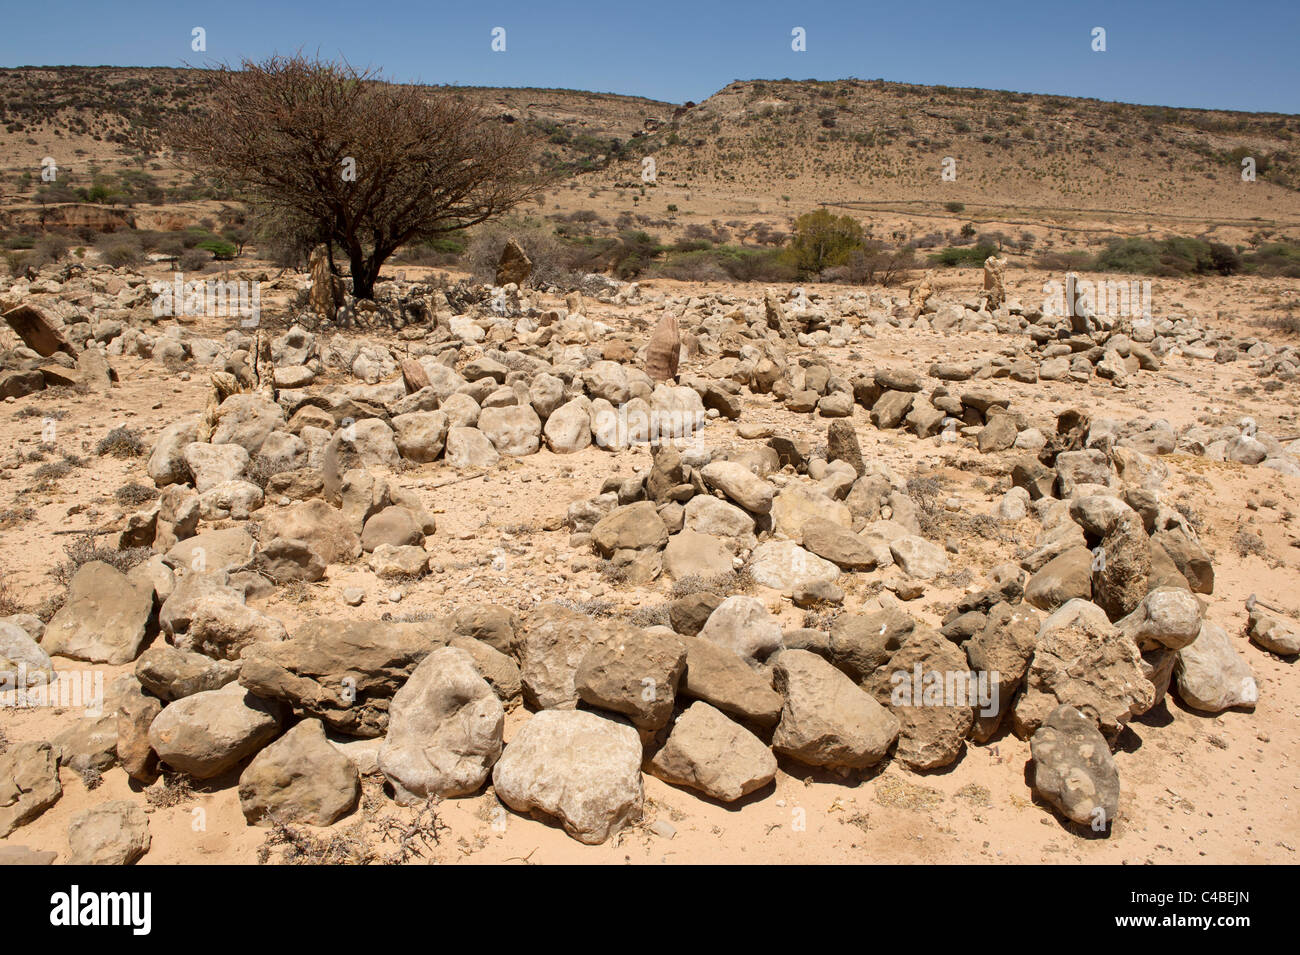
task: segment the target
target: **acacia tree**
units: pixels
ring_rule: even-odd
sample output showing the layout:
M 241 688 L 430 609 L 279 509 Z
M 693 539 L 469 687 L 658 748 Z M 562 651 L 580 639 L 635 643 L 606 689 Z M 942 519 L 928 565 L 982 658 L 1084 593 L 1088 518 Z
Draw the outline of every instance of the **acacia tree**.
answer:
M 180 160 L 231 186 L 257 209 L 285 220 L 288 231 L 316 236 L 342 248 L 350 262 L 355 297 L 370 299 L 383 262 L 404 244 L 427 240 L 489 220 L 537 193 L 543 183 L 534 173 L 534 143 L 524 132 L 486 115 L 461 96 L 388 82 L 372 70 L 360 71 L 344 63 L 309 60 L 299 54 L 216 69 L 209 108 L 184 117 L 168 129 L 168 141 Z

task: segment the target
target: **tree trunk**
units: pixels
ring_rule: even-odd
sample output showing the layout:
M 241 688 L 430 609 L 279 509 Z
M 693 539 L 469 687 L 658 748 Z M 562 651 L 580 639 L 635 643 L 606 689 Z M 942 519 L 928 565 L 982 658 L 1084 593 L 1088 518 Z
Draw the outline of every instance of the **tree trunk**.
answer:
M 353 284 L 353 295 L 355 299 L 373 299 L 375 279 L 379 269 L 372 259 L 368 259 L 359 249 L 349 254 Z

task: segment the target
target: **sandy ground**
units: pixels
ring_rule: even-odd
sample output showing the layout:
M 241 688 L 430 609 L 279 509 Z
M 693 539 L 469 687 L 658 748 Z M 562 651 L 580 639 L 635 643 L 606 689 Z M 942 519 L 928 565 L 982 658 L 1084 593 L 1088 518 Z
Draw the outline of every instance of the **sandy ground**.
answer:
M 1294 610 L 1300 607 L 1300 525 L 1294 512 L 1300 481 L 1273 472 L 1173 455 L 1165 497 L 1194 509 L 1215 562 L 1216 584 L 1207 615 L 1226 628 L 1258 677 L 1261 698 L 1254 712 L 1194 713 L 1172 698 L 1131 723 L 1115 756 L 1123 789 L 1120 816 L 1107 838 L 1062 820 L 1032 795 L 1027 780 L 1028 744 L 1006 733 L 937 773 L 913 774 L 888 761 L 864 775 L 843 778 L 783 762 L 774 784 L 729 807 L 645 776 L 646 820 L 603 846 L 582 846 L 551 825 L 502 811 L 492 793 L 439 802 L 440 840 L 411 861 L 512 863 L 885 862 L 1294 863 L 1300 839 L 1299 776 L 1292 761 L 1300 743 L 1300 680 L 1294 662 L 1272 656 L 1245 640 L 1245 599 L 1251 594 Z M 541 454 L 511 461 L 485 478 L 434 488 L 456 474 L 440 462 L 404 471 L 398 483 L 415 488 L 436 517 L 444 571 L 400 587 L 400 602 L 361 564 L 331 567 L 325 581 L 250 602 L 292 626 L 302 619 L 450 611 L 466 601 L 498 601 L 523 611 L 544 600 L 609 601 L 617 613 L 664 601 L 669 584 L 627 588 L 600 577 L 592 554 L 570 549 L 562 520 L 569 503 L 593 496 L 606 476 L 649 467 L 646 451 L 606 452 L 593 447 L 573 456 Z M 48 574 L 73 536 L 53 532 L 112 525 L 124 514 L 111 492 L 129 481 L 147 482 L 142 459 L 97 458 L 94 444 L 121 423 L 143 432 L 147 447 L 165 424 L 204 405 L 206 373 L 185 381 L 147 360 L 115 359 L 121 382 L 109 398 L 47 393 L 0 405 L 0 454 L 28 453 L 41 443 L 43 415 L 60 408 L 56 445 L 88 459 L 47 491 L 31 491 L 36 462 L 0 472 L 0 510 L 30 506 L 36 513 L 0 529 L 0 565 L 10 598 L 27 610 L 56 589 Z M 1039 426 L 1051 426 L 1058 411 L 1076 404 L 1098 417 L 1161 416 L 1175 424 L 1232 422 L 1248 413 L 1276 435 L 1299 435 L 1295 383 L 1269 395 L 1242 362 L 1224 366 L 1173 357 L 1160 374 L 1140 373 L 1122 391 L 1103 381 L 1020 384 L 1003 379 L 988 383 Z M 171 808 L 150 808 L 152 847 L 141 864 L 255 863 L 268 831 L 244 825 L 232 775 L 209 783 Z M 865 456 L 883 458 L 904 478 L 937 470 L 949 479 L 953 513 L 990 513 L 1005 486 L 1003 457 L 875 429 L 859 407 L 853 419 Z M 1283 340 L 1252 323 L 1298 295 L 1299 282 L 1165 283 L 1156 312 L 1188 310 L 1215 326 Z M 839 372 L 895 364 L 925 371 L 931 361 L 1014 352 L 1017 340 L 995 336 L 945 336 L 885 328 L 876 338 L 826 353 Z M 62 770 L 63 797 L 39 818 L 0 841 L 66 853 L 68 822 L 81 809 L 113 798 L 145 798 L 116 766 L 89 792 L 76 772 Z M 1034 537 L 1038 523 L 1031 517 L 996 538 L 974 539 L 955 530 L 954 572 L 968 567 L 975 581 Z M 414 816 L 378 793 L 382 777 L 368 777 L 362 807 L 320 836 L 362 831 L 382 857 L 398 851 L 378 823 Z M 0 724 L 9 743 L 53 737 L 79 715 L 68 711 L 5 709 Z M 740 423 L 770 423 L 778 434 L 803 433 L 821 443 L 827 422 L 751 397 Z M 930 586 L 907 610 L 934 625 L 961 591 L 950 584 Z M 876 609 L 867 573 L 846 587 L 846 610 Z M 699 439 L 711 446 L 741 445 L 735 422 L 712 423 Z M 786 627 L 800 626 L 804 614 L 773 592 L 758 591 Z M 1241 557 L 1231 541 L 1242 526 L 1262 535 L 1266 553 Z M 1044 276 L 1013 273 L 1012 295 L 1035 301 Z M 655 281 L 653 291 L 700 293 L 710 287 Z M 350 584 L 366 589 L 360 608 L 345 607 L 340 594 Z M 975 290 L 974 273 L 941 273 L 942 281 Z M 727 286 L 736 298 L 761 298 L 760 286 Z M 507 716 L 506 743 L 527 713 L 518 708 Z M 592 305 L 593 317 L 616 321 L 619 310 Z M 108 684 L 128 667 L 100 667 Z M 27 405 L 42 408 L 42 416 L 18 416 Z M 59 670 L 89 666 L 55 658 Z

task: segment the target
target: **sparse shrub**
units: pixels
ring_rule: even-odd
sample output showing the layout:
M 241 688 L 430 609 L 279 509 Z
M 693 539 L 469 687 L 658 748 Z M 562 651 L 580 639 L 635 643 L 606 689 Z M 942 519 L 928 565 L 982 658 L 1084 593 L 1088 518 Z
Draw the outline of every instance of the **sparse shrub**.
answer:
M 66 588 L 82 565 L 94 561 L 100 561 L 108 564 L 124 574 L 137 565 L 149 559 L 152 555 L 152 548 L 148 546 L 135 547 L 122 550 L 98 545 L 96 535 L 90 531 L 76 536 L 64 549 L 68 559 L 51 572 L 55 580 Z
M 1263 557 L 1267 556 L 1267 548 L 1261 537 L 1241 526 L 1237 531 L 1232 540 L 1234 549 L 1239 557 L 1256 556 Z
M 137 238 L 127 235 L 118 235 L 114 234 L 101 239 L 98 247 L 105 262 L 114 267 L 136 267 L 143 263 L 143 257 L 140 244 Z
M 150 502 L 158 498 L 159 494 L 157 488 L 133 482 L 117 488 L 114 494 L 116 500 L 121 504 L 127 506 L 136 506 Z
M 125 426 L 120 426 L 113 429 L 102 439 L 97 444 L 96 451 L 99 456 L 110 455 L 120 458 L 140 457 L 146 453 L 146 448 L 137 432 Z

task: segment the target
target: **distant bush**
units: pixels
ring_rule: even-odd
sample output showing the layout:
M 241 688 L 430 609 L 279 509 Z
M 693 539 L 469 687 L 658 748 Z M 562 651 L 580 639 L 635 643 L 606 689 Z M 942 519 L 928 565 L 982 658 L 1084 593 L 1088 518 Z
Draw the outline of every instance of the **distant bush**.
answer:
M 221 261 L 233 260 L 236 256 L 238 251 L 235 245 L 225 241 L 215 239 L 201 242 L 195 247 L 211 253 L 214 259 Z
M 850 215 L 836 216 L 824 208 L 800 216 L 795 220 L 794 235 L 787 248 L 788 259 L 802 274 L 815 275 L 827 268 L 846 264 L 851 252 L 863 248 L 864 236 L 861 224 Z
M 1242 265 L 1241 257 L 1229 246 L 1186 237 L 1174 237 L 1155 241 L 1135 238 L 1114 240 L 1097 256 L 1096 267 L 1099 271 L 1128 272 L 1160 276 L 1232 274 L 1240 270 Z
M 140 265 L 144 259 L 139 241 L 135 236 L 123 234 L 111 234 L 102 237 L 98 243 L 98 247 L 105 262 L 114 267 L 134 267 Z
M 739 281 L 788 282 L 797 280 L 798 271 L 783 255 L 780 249 L 758 249 L 727 245 L 706 249 L 668 253 L 663 262 L 656 264 L 652 270 L 654 275 L 686 281 Z
M 932 263 L 946 267 L 970 267 L 981 266 L 988 257 L 995 254 L 997 250 L 993 245 L 978 244 L 970 247 L 949 247 L 936 254 L 928 256 Z
M 953 201 L 945 203 L 944 208 L 949 212 L 955 214 L 959 214 L 964 211 L 965 207 L 963 203 Z

